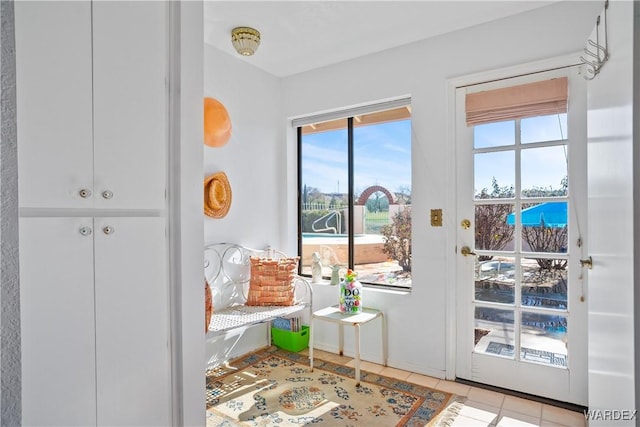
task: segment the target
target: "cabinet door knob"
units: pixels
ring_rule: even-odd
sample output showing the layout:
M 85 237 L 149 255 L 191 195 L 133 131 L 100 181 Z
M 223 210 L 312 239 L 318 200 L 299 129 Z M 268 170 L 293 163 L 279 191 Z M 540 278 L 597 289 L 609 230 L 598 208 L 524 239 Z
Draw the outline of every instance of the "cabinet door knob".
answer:
M 82 189 L 78 191 L 81 198 L 85 198 L 85 199 L 90 197 L 92 193 L 91 192 L 89 189 Z
M 92 234 L 92 230 L 90 227 L 84 226 L 86 227 L 81 227 L 79 231 L 81 235 L 86 236 L 88 236 Z
M 109 190 L 106 190 L 102 192 L 102 197 L 105 199 L 111 199 L 113 196 L 113 192 Z
M 115 231 L 113 227 L 111 226 L 105 226 L 103 229 L 104 234 L 109 235 L 114 233 Z

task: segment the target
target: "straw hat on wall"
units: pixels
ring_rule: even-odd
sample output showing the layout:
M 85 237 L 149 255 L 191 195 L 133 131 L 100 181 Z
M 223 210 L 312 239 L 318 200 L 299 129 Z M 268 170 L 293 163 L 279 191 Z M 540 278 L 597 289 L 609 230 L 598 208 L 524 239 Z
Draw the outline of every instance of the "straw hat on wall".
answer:
M 232 199 L 232 194 L 230 185 L 227 177 L 224 172 L 217 172 L 204 179 L 204 213 L 208 216 L 214 218 L 222 218 L 228 213 Z
M 211 147 L 220 147 L 226 144 L 229 140 L 231 136 L 232 127 L 229 115 L 224 105 L 216 99 L 208 97 L 204 99 L 204 144 Z

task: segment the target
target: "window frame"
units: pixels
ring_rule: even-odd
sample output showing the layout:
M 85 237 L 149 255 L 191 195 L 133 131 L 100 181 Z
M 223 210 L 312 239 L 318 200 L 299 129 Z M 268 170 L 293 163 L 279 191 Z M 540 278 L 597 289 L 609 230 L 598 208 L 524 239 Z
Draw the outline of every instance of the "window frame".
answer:
M 410 115 L 409 120 L 413 120 L 410 95 L 385 101 L 314 115 L 297 118 L 292 120 L 292 126 L 296 129 L 297 189 L 297 251 L 302 261 L 303 253 L 303 208 L 302 204 L 303 168 L 302 152 L 303 136 L 302 130 L 304 126 L 334 120 L 347 120 L 347 163 L 348 189 L 347 193 L 348 203 L 347 207 L 348 217 L 347 224 L 348 268 L 354 269 L 355 265 L 354 209 L 355 205 L 354 170 L 354 117 L 356 116 L 404 107 L 409 109 Z M 388 284 L 381 284 L 361 281 L 365 287 L 411 292 L 413 285 L 413 280 L 410 286 L 404 286 Z M 310 274 L 302 274 L 303 264 L 299 261 L 298 274 L 304 277 L 310 277 Z M 413 188 L 413 181 L 410 186 Z

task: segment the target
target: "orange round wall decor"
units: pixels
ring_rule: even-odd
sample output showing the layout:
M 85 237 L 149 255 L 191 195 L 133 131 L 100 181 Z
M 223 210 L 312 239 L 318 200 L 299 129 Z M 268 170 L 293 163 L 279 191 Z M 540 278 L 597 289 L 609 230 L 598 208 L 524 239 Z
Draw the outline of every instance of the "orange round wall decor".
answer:
M 206 97 L 204 99 L 204 141 L 205 145 L 213 147 L 220 147 L 226 144 L 230 140 L 232 127 L 229 115 L 224 105 L 214 98 Z

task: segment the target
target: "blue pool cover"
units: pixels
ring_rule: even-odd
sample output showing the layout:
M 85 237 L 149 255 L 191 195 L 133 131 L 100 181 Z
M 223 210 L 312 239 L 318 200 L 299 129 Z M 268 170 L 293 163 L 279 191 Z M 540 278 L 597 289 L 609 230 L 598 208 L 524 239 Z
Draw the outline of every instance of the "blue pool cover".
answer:
M 522 210 L 522 226 L 539 226 L 543 224 L 548 227 L 556 227 L 558 228 L 567 226 L 567 202 L 545 202 Z M 511 225 L 515 225 L 515 213 L 507 214 L 507 224 Z

